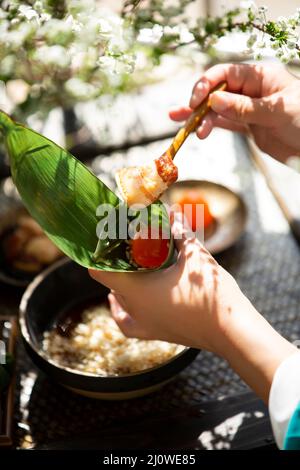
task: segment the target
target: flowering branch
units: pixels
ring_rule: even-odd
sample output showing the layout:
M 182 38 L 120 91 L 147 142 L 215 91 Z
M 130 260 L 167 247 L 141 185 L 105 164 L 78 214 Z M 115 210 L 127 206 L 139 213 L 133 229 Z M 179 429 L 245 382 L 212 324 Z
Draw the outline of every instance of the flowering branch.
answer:
M 127 15 L 130 19 L 136 32 L 152 29 L 156 38 L 154 41 L 157 57 L 186 45 L 198 44 L 204 52 L 214 45 L 222 37 L 231 32 L 238 31 L 250 34 L 247 53 L 253 53 L 255 59 L 261 58 L 263 49 L 270 47 L 276 50 L 276 55 L 282 62 L 287 62 L 296 58 L 300 58 L 299 30 L 300 22 L 300 8 L 295 14 L 288 17 L 281 17 L 274 21 L 266 18 L 267 7 L 256 7 L 254 2 L 242 2 L 242 6 L 225 12 L 222 16 L 199 18 L 192 24 L 185 11 L 192 1 L 177 0 L 177 7 L 164 7 L 162 2 L 155 0 L 146 5 L 141 2 L 136 2 L 133 9 L 129 9 L 130 0 L 126 2 L 128 11 Z
M 284 62 L 300 57 L 299 27 L 300 23 L 300 10 L 287 18 L 281 17 L 275 21 L 267 19 L 265 7 L 257 8 L 253 2 L 243 2 L 241 7 L 226 11 L 220 16 L 199 18 L 190 14 L 189 8 L 193 0 L 124 0 L 121 15 L 103 9 L 99 0 L 17 0 L 2 0 L 0 4 L 0 79 L 9 89 L 12 82 L 22 81 L 25 97 L 16 103 L 17 109 L 27 115 L 44 107 L 46 111 L 55 106 L 69 107 L 79 101 L 86 101 L 104 94 L 114 95 L 144 81 L 140 77 L 155 65 L 165 53 L 175 53 L 180 47 L 196 45 L 203 51 L 209 51 L 221 37 L 237 30 L 248 34 L 247 53 L 253 53 L 255 59 L 262 57 L 265 48 L 273 48 L 278 58 Z M 135 66 L 137 73 L 131 74 Z
M 57 105 L 68 107 L 79 101 L 85 101 L 106 94 L 113 94 L 125 89 L 129 76 L 133 69 L 135 60 L 134 37 L 126 19 L 115 13 L 100 6 L 98 0 L 87 0 L 83 3 L 76 0 L 5 0 L 0 3 L 0 80 L 6 84 L 16 80 L 23 82 L 23 87 L 28 91 L 23 103 L 18 103 L 18 109 L 28 113 L 34 111 L 33 107 L 46 110 Z

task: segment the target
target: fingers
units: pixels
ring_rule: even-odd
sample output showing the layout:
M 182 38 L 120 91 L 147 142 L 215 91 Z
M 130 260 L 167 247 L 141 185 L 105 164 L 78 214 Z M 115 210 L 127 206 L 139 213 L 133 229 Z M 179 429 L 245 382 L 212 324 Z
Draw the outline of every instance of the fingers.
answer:
M 177 266 L 183 266 L 191 260 L 196 256 L 198 260 L 208 261 L 212 264 L 217 265 L 216 261 L 205 247 L 204 245 L 196 235 L 195 233 L 191 231 L 190 227 L 187 227 L 183 218 L 182 212 L 173 212 L 173 220 L 171 229 L 178 252 L 178 257 Z
M 217 127 L 237 132 L 245 133 L 249 132 L 247 125 L 234 120 L 225 118 L 217 114 L 213 111 L 210 111 L 206 117 L 203 120 L 201 124 L 196 131 L 196 135 L 197 135 L 199 139 L 204 139 L 209 136 L 213 128 Z M 181 109 L 171 111 L 169 114 L 171 118 L 175 121 L 181 121 L 185 120 L 189 117 L 192 112 L 190 108 L 179 108 Z
M 201 124 L 196 131 L 198 138 L 203 139 L 207 137 L 211 132 L 214 126 L 214 122 L 216 118 L 217 117 L 213 111 L 210 111 L 203 119 L 201 123 Z M 191 115 L 192 111 L 190 108 L 185 108 L 183 107 L 178 109 L 170 111 L 169 114 L 170 118 L 174 120 L 175 121 L 183 121 L 185 120 Z
M 123 303 L 123 299 L 118 294 L 114 294 L 110 293 L 108 299 L 110 304 L 111 312 L 113 318 L 124 335 L 128 337 L 137 337 L 141 338 L 145 336 L 139 330 L 137 323 L 133 317 L 124 309 Z
M 117 301 L 124 311 L 127 311 L 126 303 L 125 299 L 123 295 L 117 293 L 116 291 L 112 290 L 111 289 L 111 293 L 109 295 L 115 296 L 114 297 Z M 109 296 L 108 297 L 109 299 Z
M 261 96 L 261 86 L 264 74 L 261 66 L 246 64 L 219 64 L 208 69 L 194 86 L 189 104 L 191 108 L 196 108 L 201 103 L 211 90 L 224 80 L 227 84 L 228 90 L 234 92 L 239 92 L 253 97 L 257 97 Z
M 212 67 L 206 71 L 200 79 L 194 86 L 189 104 L 191 108 L 194 108 L 201 104 L 201 103 L 208 94 L 212 88 L 216 86 L 220 83 L 224 81 L 228 82 L 229 70 L 230 64 L 219 64 L 213 67 Z
M 236 121 L 231 120 L 215 114 L 214 123 L 214 127 L 217 127 L 236 132 L 244 133 L 248 133 L 250 131 L 249 130 L 248 126 L 242 123 L 240 123 Z
M 269 100 L 263 98 L 261 99 L 253 99 L 247 96 L 227 92 L 219 91 L 211 94 L 211 106 L 215 113 L 219 114 L 223 117 L 230 120 L 236 121 L 243 124 L 254 124 L 266 126 L 273 126 L 273 118 L 270 112 L 270 105 Z
M 123 273 L 112 272 L 97 270 L 89 269 L 89 273 L 92 278 L 98 282 L 104 285 L 110 289 L 121 293 L 131 291 L 134 287 L 134 283 L 136 278 L 134 273 L 127 273 L 129 274 Z M 135 279 L 134 281 L 133 276 Z
M 209 111 L 207 115 L 203 118 L 201 124 L 196 131 L 196 134 L 199 139 L 204 139 L 208 137 L 212 130 L 213 129 L 215 120 L 217 116 L 216 115 L 213 111 Z
M 177 121 L 183 121 L 187 119 L 189 117 L 192 112 L 191 108 L 187 107 L 181 107 L 169 111 L 169 116 L 172 120 Z
M 197 131 L 197 136 L 201 139 L 208 137 L 214 126 L 216 126 L 240 132 L 245 132 L 245 124 L 273 125 L 274 117 L 270 116 L 270 101 L 266 98 L 261 98 L 262 94 L 262 85 L 266 72 L 264 67 L 256 65 L 244 64 L 219 64 L 207 70 L 193 88 L 192 96 L 190 100 L 189 107 L 183 107 L 173 110 L 169 114 L 172 120 L 179 121 L 185 120 L 191 115 L 191 110 L 200 105 L 202 101 L 206 98 L 212 89 L 220 83 L 226 81 L 229 92 L 216 92 L 211 95 L 212 111 L 203 120 Z M 217 119 L 219 114 L 223 119 Z M 268 111 L 268 119 L 265 118 Z
M 203 119 L 201 126 L 197 129 L 196 134 L 199 139 L 204 139 L 208 137 L 214 127 L 217 127 L 236 132 L 245 133 L 249 133 L 249 129 L 247 125 L 243 123 L 222 117 L 222 116 L 218 115 L 214 112 L 210 112 L 207 117 Z
M 230 119 L 225 118 L 219 115 L 215 111 L 210 111 L 204 118 L 201 124 L 196 131 L 196 134 L 199 139 L 203 139 L 207 138 L 210 134 L 214 127 L 217 127 L 237 132 L 246 133 L 248 132 L 248 128 L 246 124 Z
M 189 232 L 190 232 L 190 228 L 185 225 L 184 220 L 184 215 L 181 210 L 178 210 L 178 212 L 173 211 L 175 212 L 172 213 L 173 217 L 171 218 L 172 222 L 171 229 L 175 244 L 177 251 L 180 252 L 183 248 L 185 243 L 189 238 L 191 236 Z
M 176 248 L 179 254 L 178 259 L 179 262 L 183 261 L 187 252 L 192 245 L 193 251 L 195 247 L 201 249 L 203 245 L 200 241 L 196 236 L 195 232 L 192 231 L 186 220 L 184 220 L 184 214 L 181 212 L 173 212 L 173 220 L 171 229 L 173 235 Z

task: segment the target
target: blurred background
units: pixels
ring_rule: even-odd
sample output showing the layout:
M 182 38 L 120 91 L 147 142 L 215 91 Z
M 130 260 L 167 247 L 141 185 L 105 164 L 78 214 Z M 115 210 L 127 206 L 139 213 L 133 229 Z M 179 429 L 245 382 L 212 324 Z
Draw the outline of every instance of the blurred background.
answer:
M 222 10 L 232 8 L 239 6 L 241 2 L 234 0 L 218 1 L 220 0 L 197 0 L 189 7 L 190 9 L 191 15 L 197 14 L 200 15 L 204 15 L 209 14 L 213 15 L 222 13 Z M 298 0 L 290 0 L 286 2 L 282 2 L 281 0 L 268 0 L 264 1 L 257 1 L 255 2 L 257 6 L 267 6 L 270 13 L 274 17 L 283 15 L 285 16 L 294 13 L 299 4 Z M 123 4 L 122 0 L 115 0 L 113 3 L 109 0 L 103 0 L 103 4 L 105 4 L 111 8 L 112 6 L 115 11 L 119 11 Z

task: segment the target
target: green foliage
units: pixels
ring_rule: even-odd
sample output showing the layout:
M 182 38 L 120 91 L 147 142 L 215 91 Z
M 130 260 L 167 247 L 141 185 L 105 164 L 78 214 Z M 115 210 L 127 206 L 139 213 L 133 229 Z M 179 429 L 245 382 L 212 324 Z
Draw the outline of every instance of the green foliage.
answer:
M 155 58 L 156 63 L 160 62 L 158 56 L 169 52 L 174 52 L 177 48 L 195 43 L 199 45 L 202 51 L 210 51 L 218 39 L 229 33 L 236 31 L 253 33 L 254 29 L 259 34 L 251 35 L 248 42 L 249 48 L 248 52 L 252 52 L 255 58 L 261 57 L 261 44 L 265 44 L 266 48 L 270 43 L 274 49 L 278 49 L 276 56 L 285 63 L 291 60 L 300 52 L 299 37 L 297 30 L 300 24 L 300 9 L 296 13 L 286 18 L 282 17 L 275 21 L 267 20 L 266 15 L 267 7 L 256 7 L 253 1 L 250 7 L 225 10 L 221 16 L 197 18 L 195 22 L 189 15 L 187 7 L 193 2 L 177 0 L 171 9 L 167 6 L 170 2 L 135 2 L 134 8 L 130 9 L 129 4 L 134 2 L 127 1 L 127 10 L 135 31 L 139 31 L 160 26 L 162 28 L 160 38 L 152 44 L 156 51 Z

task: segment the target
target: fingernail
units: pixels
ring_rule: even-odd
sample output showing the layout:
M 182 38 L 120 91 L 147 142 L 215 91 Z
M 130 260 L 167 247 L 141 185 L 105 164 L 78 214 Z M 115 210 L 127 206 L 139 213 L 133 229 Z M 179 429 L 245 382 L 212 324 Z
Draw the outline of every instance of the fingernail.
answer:
M 127 330 L 135 326 L 135 321 L 127 312 L 123 311 L 119 311 L 117 314 L 118 321 L 121 323 L 122 323 L 123 328 L 127 329 Z
M 197 97 L 194 93 L 191 97 L 189 105 L 191 106 L 189 107 L 194 107 L 197 101 Z
M 206 121 L 203 121 L 199 127 L 197 131 L 197 134 L 198 138 L 203 139 L 202 133 L 206 123 Z
M 127 320 L 127 321 L 131 319 L 130 318 L 128 314 L 123 310 L 119 310 L 116 315 L 117 315 L 118 319 L 123 322 Z
M 207 119 L 204 117 L 202 121 L 200 127 L 199 125 L 199 129 L 201 132 L 206 125 L 207 125 Z
M 218 113 L 220 113 L 224 111 L 229 107 L 229 102 L 225 92 L 214 92 L 211 96 L 210 101 L 211 99 L 211 106 L 214 111 Z
M 196 87 L 195 91 L 192 95 L 190 101 L 190 106 L 193 107 L 200 103 L 203 98 L 205 95 L 205 86 L 201 83 L 199 83 Z
M 198 83 L 198 85 L 196 87 L 197 93 L 201 95 L 205 90 L 206 88 L 204 84 L 202 83 Z

